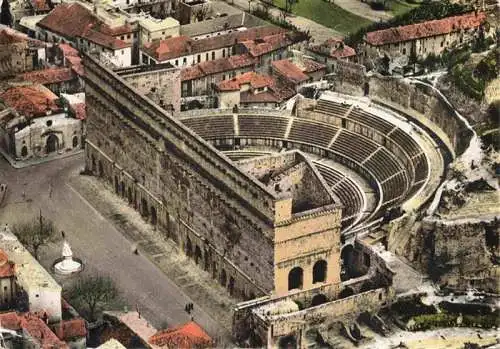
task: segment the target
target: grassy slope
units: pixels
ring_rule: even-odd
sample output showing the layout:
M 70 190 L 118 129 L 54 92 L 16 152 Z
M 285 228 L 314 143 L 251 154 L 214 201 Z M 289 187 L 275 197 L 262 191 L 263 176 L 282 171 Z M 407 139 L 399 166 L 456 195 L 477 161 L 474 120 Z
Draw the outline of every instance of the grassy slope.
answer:
M 293 8 L 293 13 L 300 16 L 305 17 L 325 26 L 329 27 L 345 34 L 352 33 L 365 26 L 369 25 L 371 21 L 351 13 L 332 3 L 329 3 L 323 0 L 300 0 Z M 285 8 L 285 0 L 274 0 L 275 5 L 282 8 Z

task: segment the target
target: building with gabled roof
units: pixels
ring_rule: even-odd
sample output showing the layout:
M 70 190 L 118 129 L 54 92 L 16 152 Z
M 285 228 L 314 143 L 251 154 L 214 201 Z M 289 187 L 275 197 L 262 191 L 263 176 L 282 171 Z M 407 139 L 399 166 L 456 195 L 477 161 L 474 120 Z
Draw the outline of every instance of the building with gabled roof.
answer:
M 188 323 L 172 328 L 161 330 L 149 338 L 149 343 L 161 348 L 181 348 L 188 349 L 213 347 L 212 346 L 214 342 L 211 337 L 205 332 L 201 326 L 194 321 L 187 322 Z
M 366 33 L 364 40 L 366 55 L 372 57 L 379 57 L 385 55 L 389 57 L 408 56 L 413 52 L 418 58 L 424 58 L 430 54 L 439 55 L 447 49 L 461 46 L 470 43 L 476 36 L 478 30 L 486 30 L 483 26 L 487 18 L 486 12 L 471 12 L 465 14 L 408 25 L 390 28 Z

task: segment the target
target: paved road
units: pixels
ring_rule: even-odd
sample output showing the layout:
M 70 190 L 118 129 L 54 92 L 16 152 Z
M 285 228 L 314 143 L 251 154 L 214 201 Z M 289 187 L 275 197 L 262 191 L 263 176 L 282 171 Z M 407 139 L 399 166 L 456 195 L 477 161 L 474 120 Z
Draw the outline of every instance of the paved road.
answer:
M 17 170 L 10 167 L 4 159 L 0 157 L 0 183 L 5 182 L 9 185 L 9 193 L 3 206 L 0 210 L 0 224 L 8 223 L 10 225 L 19 220 L 32 218 L 41 208 L 44 215 L 54 220 L 58 228 L 65 231 L 76 255 L 87 263 L 85 273 L 96 272 L 108 275 L 114 279 L 130 309 L 135 309 L 137 304 L 146 318 L 157 328 L 166 322 L 170 325 L 183 323 L 191 319 L 184 311 L 185 304 L 193 301 L 178 288 L 171 280 L 146 258 L 141 255 L 134 255 L 131 251 L 131 243 L 105 218 L 94 208 L 74 189 L 70 185 L 70 179 L 78 175 L 83 166 L 83 154 L 72 157 Z M 194 317 L 212 336 L 227 335 L 227 331 L 208 314 L 195 304 Z M 57 253 L 60 246 L 53 253 Z

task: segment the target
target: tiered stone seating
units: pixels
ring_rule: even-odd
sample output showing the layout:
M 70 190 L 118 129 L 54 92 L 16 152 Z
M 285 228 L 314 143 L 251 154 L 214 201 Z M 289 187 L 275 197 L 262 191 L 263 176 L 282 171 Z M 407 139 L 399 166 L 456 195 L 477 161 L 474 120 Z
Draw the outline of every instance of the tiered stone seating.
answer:
M 388 122 L 361 109 L 354 107 L 352 111 L 349 113 L 348 118 L 371 127 L 385 135 L 391 131 L 394 127 L 394 125 Z
M 249 137 L 276 138 L 283 138 L 290 118 L 265 115 L 239 115 L 239 135 Z
M 429 170 L 427 160 L 424 154 L 422 154 L 412 160 L 415 168 L 415 182 L 418 182 L 426 178 Z
M 348 111 L 351 106 L 347 104 L 343 105 L 343 104 L 332 101 L 331 101 L 320 99 L 317 103 L 315 110 L 315 111 L 320 112 L 331 115 L 341 117 Z
M 338 128 L 332 125 L 301 119 L 295 119 L 293 122 L 288 139 L 317 145 L 327 147 L 338 130 Z
M 334 194 L 339 198 L 344 207 L 342 214 L 343 219 L 342 226 L 345 227 L 352 223 L 352 222 L 360 212 L 363 206 L 363 197 L 358 186 L 353 181 L 348 178 L 344 177 L 344 174 L 330 167 L 316 163 L 316 166 L 328 185 L 330 185 Z
M 398 197 L 402 195 L 406 186 L 406 179 L 404 174 L 400 173 L 382 184 L 383 198 L 383 202 L 387 202 Z
M 419 146 L 411 137 L 411 136 L 406 133 L 400 129 L 398 128 L 392 132 L 389 138 L 396 142 L 398 144 L 406 151 L 410 158 L 422 152 L 421 148 Z
M 391 154 L 384 148 L 382 148 L 369 159 L 365 164 L 366 168 L 370 170 L 376 177 L 379 181 L 383 181 L 398 172 L 402 170 L 400 165 L 392 154 Z
M 340 134 L 330 148 L 331 149 L 352 159 L 360 163 L 362 162 L 375 151 L 378 147 L 378 145 L 372 141 L 361 136 L 344 129 L 342 129 Z
M 234 130 L 233 115 L 218 115 L 219 116 L 185 118 L 181 120 L 184 124 L 195 132 L 200 136 L 205 139 L 215 138 L 222 137 L 234 137 Z

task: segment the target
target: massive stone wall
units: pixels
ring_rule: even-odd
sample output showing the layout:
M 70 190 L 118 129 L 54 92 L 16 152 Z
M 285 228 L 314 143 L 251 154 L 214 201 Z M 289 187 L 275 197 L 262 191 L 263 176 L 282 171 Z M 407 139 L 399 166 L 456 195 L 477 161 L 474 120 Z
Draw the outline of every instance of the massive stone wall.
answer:
M 167 236 L 178 242 L 184 251 L 232 292 L 247 297 L 272 291 L 273 285 L 273 246 L 266 214 L 272 215 L 272 198 L 251 181 L 243 186 L 243 175 L 217 157 L 208 150 L 204 152 L 205 143 L 192 144 L 194 139 L 180 140 L 182 132 L 187 132 L 165 116 L 161 118 L 162 112 L 134 92 L 121 80 L 97 64 L 93 59 L 86 57 L 86 81 L 88 133 L 86 151 L 86 165 L 89 170 L 103 178 L 114 187 L 116 193 L 121 195 L 139 210 L 152 224 L 156 224 Z M 238 181 L 232 188 L 231 180 Z M 250 197 L 255 201 L 249 204 Z

